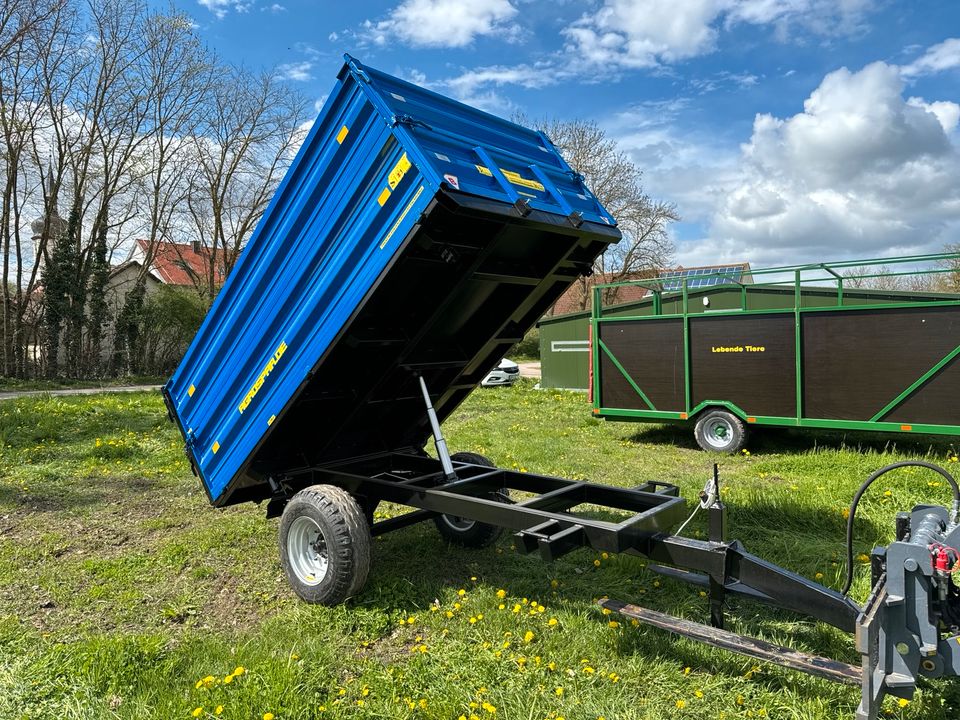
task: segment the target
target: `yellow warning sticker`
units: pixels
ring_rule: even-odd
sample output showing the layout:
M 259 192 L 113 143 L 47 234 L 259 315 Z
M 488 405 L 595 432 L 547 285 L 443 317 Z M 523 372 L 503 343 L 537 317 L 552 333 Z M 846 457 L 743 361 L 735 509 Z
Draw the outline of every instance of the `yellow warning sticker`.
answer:
M 388 183 L 390 190 L 394 190 L 402 179 L 411 166 L 411 164 L 406 153 L 404 153 L 393 168 L 388 177 Z
M 276 415 L 271 415 L 269 419 L 267 421 L 268 426 L 272 425 L 276 418 Z
M 196 388 L 192 383 L 189 387 L 187 392 L 189 397 L 192 397 L 195 392 Z
M 349 130 L 345 124 L 340 130 L 336 138 L 338 144 L 342 144 L 349 131 Z
M 544 192 L 545 188 L 541 183 L 524 178 L 515 172 L 500 168 L 501 172 L 510 183 Z M 492 173 L 487 167 L 480 165 L 475 165 L 479 173 L 492 178 Z
M 219 441 L 215 441 L 212 446 L 211 449 L 212 453 L 215 454 L 217 453 L 220 447 Z
M 384 188 L 377 199 L 379 206 L 383 206 L 391 196 L 391 192 L 389 188 Z
M 400 225 L 414 204 L 422 193 L 424 188 L 425 187 L 421 185 L 395 222 L 379 246 L 381 250 L 385 247 Z

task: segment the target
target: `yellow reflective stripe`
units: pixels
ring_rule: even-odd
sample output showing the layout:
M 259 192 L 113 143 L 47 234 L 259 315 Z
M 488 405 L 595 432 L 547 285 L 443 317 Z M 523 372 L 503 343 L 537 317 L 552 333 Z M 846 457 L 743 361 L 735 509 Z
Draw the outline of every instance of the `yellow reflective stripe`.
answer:
M 192 383 L 187 390 L 188 396 L 192 397 L 196 389 L 194 385 Z
M 215 454 L 217 453 L 220 447 L 219 441 L 215 441 L 212 446 L 211 449 L 212 453 Z
M 382 207 L 387 201 L 391 197 L 391 192 L 389 188 L 384 188 L 380 194 L 378 198 L 378 204 Z
M 336 138 L 338 144 L 342 144 L 349 131 L 345 124 L 340 130 Z
M 379 247 L 382 251 L 398 228 L 401 223 L 409 212 L 413 205 L 423 192 L 424 186 L 420 186 L 420 187 L 409 202 L 395 222 L 381 243 Z

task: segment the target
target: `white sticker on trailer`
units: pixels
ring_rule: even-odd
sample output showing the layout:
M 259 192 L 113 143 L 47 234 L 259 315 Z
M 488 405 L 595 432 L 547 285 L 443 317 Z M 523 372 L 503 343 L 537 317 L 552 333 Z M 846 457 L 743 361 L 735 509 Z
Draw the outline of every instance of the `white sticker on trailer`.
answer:
M 560 340 L 556 341 L 551 341 L 551 352 L 589 352 L 589 340 L 579 340 L 575 341 L 567 340 Z

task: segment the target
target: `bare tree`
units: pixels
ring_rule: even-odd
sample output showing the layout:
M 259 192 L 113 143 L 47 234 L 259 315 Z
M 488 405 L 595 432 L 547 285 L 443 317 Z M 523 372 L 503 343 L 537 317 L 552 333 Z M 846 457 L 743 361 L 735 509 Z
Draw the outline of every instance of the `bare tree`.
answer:
M 50 189 L 44 181 L 43 164 L 37 161 L 37 137 L 45 134 L 50 124 L 44 112 L 45 98 L 52 92 L 39 58 L 50 58 L 58 55 L 71 26 L 72 16 L 65 0 L 3 0 L 0 4 L 0 130 L 2 185 L 2 209 L 0 213 L 0 235 L 3 247 L 2 288 L 2 374 L 24 377 L 31 361 L 29 347 L 35 340 L 35 324 L 31 322 L 39 303 L 36 291 L 40 259 L 46 251 L 46 241 L 52 231 L 60 232 L 56 217 L 45 212 L 39 225 L 35 221 L 37 211 L 47 208 L 46 198 Z
M 668 233 L 669 224 L 680 219 L 675 204 L 653 199 L 643 190 L 642 171 L 595 122 L 582 120 L 566 121 L 534 121 L 533 126 L 546 134 L 574 170 L 584 176 L 585 182 L 601 203 L 617 220 L 625 238 L 598 258 L 593 271 L 607 284 L 648 276 L 671 263 L 674 249 Z M 579 306 L 582 311 L 589 306 L 591 281 L 584 276 L 577 281 Z M 616 289 L 605 292 L 604 302 L 615 302 Z M 518 122 L 530 124 L 519 115 Z
M 306 102 L 302 96 L 281 83 L 273 73 L 252 74 L 240 68 L 223 69 L 212 94 L 205 127 L 196 142 L 196 155 L 200 172 L 193 177 L 188 200 L 196 238 L 202 247 L 206 266 L 206 276 L 198 282 L 198 291 L 212 298 L 225 277 L 232 269 L 244 244 L 259 221 L 301 141 Z

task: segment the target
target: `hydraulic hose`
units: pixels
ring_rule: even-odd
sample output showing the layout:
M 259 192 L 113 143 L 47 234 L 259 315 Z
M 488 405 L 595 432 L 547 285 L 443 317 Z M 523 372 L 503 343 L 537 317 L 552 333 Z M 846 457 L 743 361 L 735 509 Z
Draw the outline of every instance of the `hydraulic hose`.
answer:
M 873 482 L 889 472 L 904 467 L 920 467 L 932 470 L 941 475 L 950 485 L 953 491 L 953 505 L 950 521 L 956 523 L 960 514 L 960 487 L 952 475 L 940 466 L 924 461 L 901 461 L 883 467 L 872 474 L 861 484 L 851 503 L 847 520 L 846 535 L 847 566 L 846 581 L 841 593 L 845 596 L 849 593 L 853 580 L 854 571 L 853 560 L 853 531 L 855 515 L 861 498 Z

